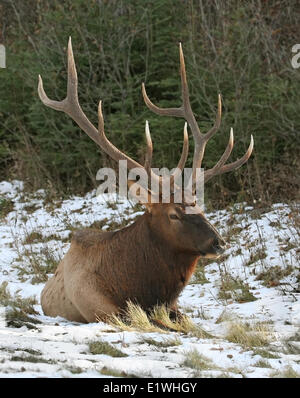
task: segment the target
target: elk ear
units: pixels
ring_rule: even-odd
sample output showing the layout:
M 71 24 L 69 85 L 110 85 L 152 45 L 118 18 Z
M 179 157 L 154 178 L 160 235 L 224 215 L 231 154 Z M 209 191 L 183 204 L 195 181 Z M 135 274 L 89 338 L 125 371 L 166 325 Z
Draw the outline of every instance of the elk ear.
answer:
M 150 213 L 153 203 L 153 196 L 152 192 L 148 189 L 141 186 L 138 182 L 130 180 L 128 180 L 128 188 L 129 186 L 128 196 L 129 198 L 137 201 L 141 204 L 145 206 Z

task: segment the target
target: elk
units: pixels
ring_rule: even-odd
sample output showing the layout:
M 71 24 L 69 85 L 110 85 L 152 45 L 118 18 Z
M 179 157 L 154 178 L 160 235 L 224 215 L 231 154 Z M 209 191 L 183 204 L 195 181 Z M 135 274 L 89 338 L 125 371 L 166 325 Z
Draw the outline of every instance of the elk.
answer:
M 55 273 L 47 282 L 41 294 L 41 303 L 44 314 L 53 317 L 60 316 L 72 321 L 88 323 L 98 320 L 106 321 L 110 315 L 122 313 L 126 308 L 128 301 L 138 304 L 147 312 L 157 305 L 166 305 L 170 311 L 170 316 L 178 316 L 177 298 L 191 277 L 200 258 L 216 258 L 224 252 L 226 244 L 215 228 L 210 224 L 197 204 L 193 203 L 193 213 L 186 212 L 188 204 L 184 201 L 177 203 L 171 198 L 170 203 L 153 203 L 149 200 L 142 201 L 146 212 L 130 225 L 119 230 L 107 232 L 89 229 L 78 231 L 73 236 L 69 250 L 59 264 Z M 129 169 L 137 167 L 145 170 L 150 177 L 158 178 L 151 168 L 152 150 L 152 142 L 148 125 L 146 123 L 146 141 L 147 145 L 144 165 L 140 164 L 115 147 L 106 137 L 100 100 L 98 108 L 98 129 L 89 121 L 79 104 L 77 89 L 77 75 L 70 37 L 68 45 L 68 62 L 67 93 L 66 98 L 61 101 L 50 100 L 44 91 L 41 76 L 39 76 L 38 92 L 41 100 L 46 106 L 65 113 L 72 118 L 83 131 L 108 155 L 115 161 L 126 160 Z M 145 103 L 150 110 L 159 115 L 179 117 L 185 119 L 184 136 L 182 153 L 176 170 L 182 171 L 187 160 L 188 148 L 187 124 L 189 125 L 195 145 L 193 155 L 192 184 L 194 188 L 197 168 L 201 168 L 205 148 L 208 141 L 219 129 L 221 121 L 221 95 L 218 96 L 218 108 L 214 126 L 205 134 L 201 133 L 190 105 L 189 93 L 183 51 L 179 44 L 182 105 L 177 108 L 161 108 L 152 103 L 146 92 L 144 84 L 142 84 L 142 92 Z M 225 164 L 233 148 L 233 133 L 231 128 L 229 141 L 224 153 L 214 167 L 204 171 L 204 183 L 216 176 L 233 170 L 243 165 L 249 158 L 253 149 L 253 136 L 247 150 L 243 157 L 229 164 Z M 145 191 L 145 195 L 149 196 L 150 190 Z

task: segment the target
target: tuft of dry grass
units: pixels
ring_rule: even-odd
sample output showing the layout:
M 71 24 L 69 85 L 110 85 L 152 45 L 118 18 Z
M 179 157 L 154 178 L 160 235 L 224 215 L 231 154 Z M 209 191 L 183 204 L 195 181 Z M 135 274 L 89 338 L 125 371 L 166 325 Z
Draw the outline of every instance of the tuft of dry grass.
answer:
M 23 298 L 17 294 L 13 297 L 8 290 L 8 282 L 3 282 L 0 286 L 0 305 L 6 306 L 5 319 L 9 327 L 14 327 L 18 328 L 24 326 L 33 329 L 37 327 L 34 325 L 41 323 L 40 321 L 29 315 L 36 315 L 39 313 L 34 309 L 34 305 L 37 304 L 37 300 L 33 297 Z
M 13 201 L 3 197 L 0 197 L 0 219 L 3 218 L 5 218 L 12 210 L 13 212 L 14 207 L 14 203 Z
M 294 268 L 290 265 L 286 265 L 288 266 L 284 268 L 277 266 L 273 266 L 257 275 L 256 280 L 262 281 L 262 284 L 267 287 L 272 287 L 277 286 L 280 284 L 280 280 L 289 275 L 294 271 Z
M 140 377 L 135 374 L 128 373 L 124 371 L 119 371 L 119 370 L 104 366 L 100 371 L 100 373 L 101 375 L 114 377 L 121 378 L 137 378 Z
M 256 247 L 255 250 L 250 253 L 250 257 L 244 264 L 244 266 L 249 266 L 257 262 L 257 261 L 261 261 L 265 259 L 267 256 L 267 254 L 265 248 L 260 248 Z
M 53 359 L 49 359 L 43 358 L 39 356 L 29 355 L 20 355 L 22 356 L 17 355 L 13 355 L 10 359 L 11 361 L 22 362 L 39 363 L 52 364 L 56 364 L 57 362 L 57 361 Z
M 0 285 L 0 305 L 2 305 L 6 307 L 17 307 L 21 309 L 25 312 L 32 315 L 35 314 L 39 314 L 35 310 L 33 306 L 38 303 L 35 297 L 22 298 L 19 294 L 15 294 L 14 298 L 8 290 L 8 283 L 9 282 L 5 281 Z
M 227 332 L 225 338 L 229 341 L 241 345 L 242 347 L 250 349 L 254 347 L 263 347 L 269 344 L 272 338 L 272 332 L 269 324 L 262 322 L 251 323 L 239 321 L 232 321 L 234 322 L 229 323 Z
M 268 361 L 261 359 L 262 360 L 258 360 L 253 366 L 263 368 L 272 368 L 272 367 L 269 363 Z
M 122 330 L 131 331 L 136 330 L 144 332 L 157 332 L 164 333 L 172 331 L 187 334 L 191 334 L 198 338 L 211 338 L 211 335 L 199 326 L 194 324 L 188 316 L 184 315 L 177 319 L 176 320 L 170 319 L 170 310 L 164 305 L 155 307 L 149 315 L 139 306 L 129 301 L 127 304 L 127 309 L 121 315 L 117 314 L 111 315 L 108 321 L 111 326 L 116 327 Z
M 276 370 L 269 375 L 269 377 L 276 378 L 300 378 L 300 373 L 295 371 L 291 366 L 287 366 L 282 370 Z
M 23 263 L 22 265 L 15 265 L 15 267 L 18 271 L 19 276 L 27 276 L 31 277 L 31 283 L 33 284 L 45 282 L 48 280 L 48 274 L 54 273 L 60 260 L 59 256 L 55 250 L 50 248 L 46 243 L 43 247 L 37 254 L 33 246 L 29 245 L 29 248 L 27 248 L 21 252 L 19 250 L 19 258 L 22 259 Z
M 8 284 L 7 280 L 0 285 L 0 305 L 7 306 L 9 302 L 12 298 L 10 293 L 7 288 Z
M 249 285 L 241 279 L 237 277 L 234 277 L 226 272 L 221 278 L 221 284 L 220 282 L 218 297 L 223 300 L 231 299 L 239 303 L 249 302 L 257 300 L 257 299 L 250 291 Z
M 220 370 L 220 369 L 212 360 L 200 353 L 197 349 L 194 349 L 185 353 L 185 360 L 183 361 L 182 366 L 188 367 L 194 370 L 195 371 L 193 376 L 196 377 L 200 377 L 202 371 L 213 370 Z
M 98 354 L 107 355 L 113 357 L 127 357 L 128 355 L 123 352 L 107 342 L 99 340 L 97 341 L 93 341 L 89 343 L 89 348 L 90 352 L 94 355 L 100 355 Z
M 188 316 L 184 315 L 180 316 L 177 320 L 170 319 L 170 315 L 169 310 L 164 305 L 160 306 L 155 306 L 150 316 L 152 320 L 157 320 L 161 322 L 168 328 L 172 330 L 186 334 L 191 334 L 198 338 L 212 338 L 213 336 L 199 326 L 194 323 Z
M 133 303 L 130 300 L 127 304 L 126 310 L 120 314 L 114 314 L 109 317 L 108 322 L 110 325 L 119 329 L 127 331 L 132 331 L 137 330 L 145 332 L 161 332 L 162 330 L 158 327 L 151 323 L 146 313 L 140 306 Z
M 180 339 L 176 336 L 174 338 L 170 337 L 171 338 L 165 338 L 162 340 L 156 340 L 148 336 L 142 336 L 140 341 L 147 344 L 155 347 L 164 349 L 181 345 L 182 343 Z
M 254 351 L 254 355 L 259 355 L 263 358 L 270 359 L 279 359 L 280 357 L 279 355 L 269 351 L 265 349 L 258 348 L 253 350 Z
M 38 243 L 42 241 L 43 240 L 43 236 L 40 232 L 36 231 L 32 231 L 31 233 L 27 234 L 24 240 L 23 239 L 23 244 L 25 245 L 29 244 Z

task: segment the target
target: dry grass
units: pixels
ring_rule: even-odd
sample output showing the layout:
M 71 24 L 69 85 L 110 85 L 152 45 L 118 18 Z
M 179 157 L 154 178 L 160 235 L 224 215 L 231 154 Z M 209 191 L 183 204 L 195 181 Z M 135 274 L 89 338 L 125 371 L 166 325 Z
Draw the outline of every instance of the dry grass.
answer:
M 127 309 L 121 314 L 114 314 L 109 317 L 108 323 L 112 326 L 122 330 L 128 331 L 132 331 L 137 330 L 145 332 L 162 332 L 162 330 L 150 322 L 150 321 L 145 311 L 139 306 L 128 301 Z
M 0 197 L 0 219 L 3 218 L 5 218 L 9 212 L 13 211 L 14 207 L 14 202 L 6 198 L 2 197 Z
M 257 300 L 257 299 L 250 291 L 249 285 L 241 279 L 237 277 L 233 277 L 231 274 L 226 273 L 221 276 L 221 284 L 220 282 L 218 297 L 223 300 L 229 300 L 231 299 L 239 303 L 251 302 Z
M 257 248 L 256 246 L 255 250 L 250 253 L 250 257 L 244 264 L 244 266 L 249 266 L 257 262 L 257 261 L 261 261 L 265 259 L 267 256 L 267 254 L 265 248 Z
M 89 348 L 90 352 L 94 355 L 100 355 L 98 354 L 107 355 L 113 357 L 127 357 L 128 355 L 124 353 L 112 345 L 107 342 L 99 340 L 100 341 L 93 341 L 89 343 Z
M 262 281 L 263 286 L 272 287 L 277 286 L 280 284 L 280 280 L 289 275 L 294 271 L 294 268 L 290 265 L 288 265 L 288 266 L 284 268 L 277 266 L 273 266 L 257 275 L 256 280 Z
M 259 355 L 263 358 L 270 359 L 279 359 L 280 357 L 279 355 L 269 351 L 269 350 L 258 348 L 254 350 L 254 355 Z
M 39 356 L 29 355 L 23 355 L 21 356 L 15 355 L 10 358 L 11 361 L 22 362 L 39 363 L 52 364 L 56 364 L 57 362 L 56 360 L 52 359 L 46 359 Z
M 270 374 L 269 377 L 278 378 L 300 378 L 300 373 L 296 372 L 291 366 L 287 366 L 282 370 L 281 371 L 277 370 L 275 371 Z
M 27 234 L 24 240 L 23 239 L 23 244 L 25 245 L 30 244 L 39 243 L 43 240 L 43 236 L 40 232 L 36 231 L 32 231 L 31 233 Z
M 250 349 L 254 347 L 262 347 L 267 346 L 270 342 L 272 338 L 272 332 L 269 324 L 262 322 L 251 323 L 239 321 L 235 321 L 230 323 L 229 323 L 227 332 L 225 338 L 229 341 L 240 345 L 245 348 Z
M 176 336 L 174 338 L 170 337 L 171 338 L 165 338 L 162 340 L 156 340 L 148 336 L 142 336 L 141 340 L 140 341 L 149 345 L 159 348 L 164 349 L 181 345 L 182 343 L 180 339 Z
M 112 315 L 108 321 L 110 325 L 119 329 L 128 331 L 155 332 L 164 333 L 172 331 L 187 334 L 191 334 L 196 337 L 201 338 L 211 338 L 212 336 L 197 325 L 192 322 L 190 318 L 184 315 L 176 320 L 171 320 L 169 311 L 164 305 L 160 306 L 156 306 L 150 314 L 147 314 L 140 306 L 128 301 L 127 309 L 120 315 Z
M 185 355 L 185 359 L 183 363 L 182 362 L 182 366 L 188 367 L 194 370 L 194 372 L 193 376 L 196 377 L 200 377 L 202 371 L 213 370 L 220 370 L 220 369 L 213 361 L 202 354 L 196 349 L 192 349 L 194 350 L 188 351 Z
M 25 312 L 32 315 L 37 313 L 33 306 L 38 303 L 35 297 L 22 298 L 19 294 L 15 294 L 14 297 L 12 296 L 8 290 L 8 282 L 6 281 L 0 285 L 0 304 L 6 307 L 17 307 L 21 309 Z
M 19 259 L 22 259 L 22 264 L 15 265 L 15 268 L 18 269 L 18 273 L 19 277 L 31 277 L 31 283 L 34 284 L 48 281 L 48 274 L 54 273 L 61 259 L 56 250 L 51 248 L 45 242 L 42 247 L 37 254 L 37 252 L 33 245 L 30 244 L 26 249 L 21 251 L 18 247 Z
M 37 300 L 34 297 L 24 298 L 17 294 L 13 297 L 10 293 L 7 288 L 8 284 L 7 282 L 3 282 L 0 287 L 0 305 L 6 306 L 5 319 L 8 326 L 18 328 L 24 326 L 24 325 L 33 329 L 37 327 L 34 325 L 41 323 L 40 321 L 29 315 L 36 315 L 39 313 L 34 309 L 34 305 L 37 304 Z
M 137 378 L 140 376 L 134 375 L 136 374 L 127 373 L 124 371 L 119 371 L 119 370 L 104 366 L 100 371 L 100 373 L 101 375 L 114 377 L 121 378 Z
M 263 360 L 258 360 L 254 365 L 255 367 L 266 368 L 272 368 L 268 361 L 261 359 Z

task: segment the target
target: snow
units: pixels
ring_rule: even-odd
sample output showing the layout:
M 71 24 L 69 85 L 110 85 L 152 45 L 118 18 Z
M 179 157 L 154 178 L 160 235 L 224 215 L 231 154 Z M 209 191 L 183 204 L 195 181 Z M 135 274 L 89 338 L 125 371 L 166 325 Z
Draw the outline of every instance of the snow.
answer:
M 195 350 L 212 361 L 211 368 L 196 373 L 197 377 L 215 377 L 225 375 L 231 377 L 270 377 L 275 373 L 290 369 L 300 375 L 300 317 L 299 238 L 296 222 L 299 212 L 297 205 L 275 204 L 266 211 L 257 213 L 257 209 L 242 203 L 228 209 L 207 214 L 208 218 L 224 236 L 234 228 L 235 232 L 229 234 L 230 246 L 222 262 L 209 263 L 204 269 L 208 283 L 201 284 L 192 278 L 189 285 L 183 291 L 179 300 L 180 309 L 205 330 L 212 334 L 213 338 L 199 338 L 192 335 L 172 332 L 164 333 L 147 333 L 136 331 L 121 331 L 105 323 L 82 324 L 71 322 L 59 317 L 53 318 L 44 315 L 40 305 L 40 294 L 45 283 L 34 283 L 31 260 L 36 257 L 41 264 L 49 254 L 56 262 L 68 251 L 70 240 L 70 234 L 74 229 L 88 227 L 95 222 L 103 222 L 102 229 L 106 229 L 112 220 L 118 223 L 125 219 L 132 220 L 142 213 L 126 200 L 111 196 L 103 195 L 99 198 L 94 190 L 83 197 L 75 196 L 63 201 L 48 204 L 45 191 L 40 190 L 30 196 L 24 192 L 24 184 L 20 181 L 2 181 L 0 185 L 0 200 L 13 201 L 13 208 L 4 216 L 0 217 L 0 287 L 5 281 L 12 296 L 19 295 L 24 298 L 35 296 L 38 303 L 34 306 L 38 314 L 31 316 L 39 321 L 33 329 L 25 325 L 20 328 L 9 326 L 5 320 L 6 309 L 0 306 L 0 377 L 108 377 L 101 373 L 104 368 L 144 377 L 194 377 L 196 370 L 183 363 L 189 352 Z M 270 326 L 272 338 L 267 347 L 246 347 L 241 344 L 228 341 L 226 333 L 233 320 L 251 323 L 262 322 Z M 247 284 L 256 301 L 239 302 L 232 296 L 221 300 L 219 292 L 223 275 L 231 275 Z M 116 358 L 108 355 L 92 355 L 88 343 L 99 340 L 108 342 L 125 353 L 127 357 Z M 290 268 L 290 272 L 273 285 L 267 286 L 256 276 L 272 267 L 278 267 L 283 270 Z M 159 342 L 169 338 L 179 338 L 180 344 L 162 348 L 146 343 L 146 336 Z M 259 353 L 260 348 L 274 354 L 275 358 L 263 358 Z M 41 238 L 25 242 L 32 232 L 38 232 Z M 258 366 L 259 361 L 267 362 L 268 367 Z M 292 346 L 292 350 L 287 349 L 288 340 Z M 30 355 L 35 357 L 36 361 L 29 360 Z M 257 251 L 264 253 L 256 258 Z

